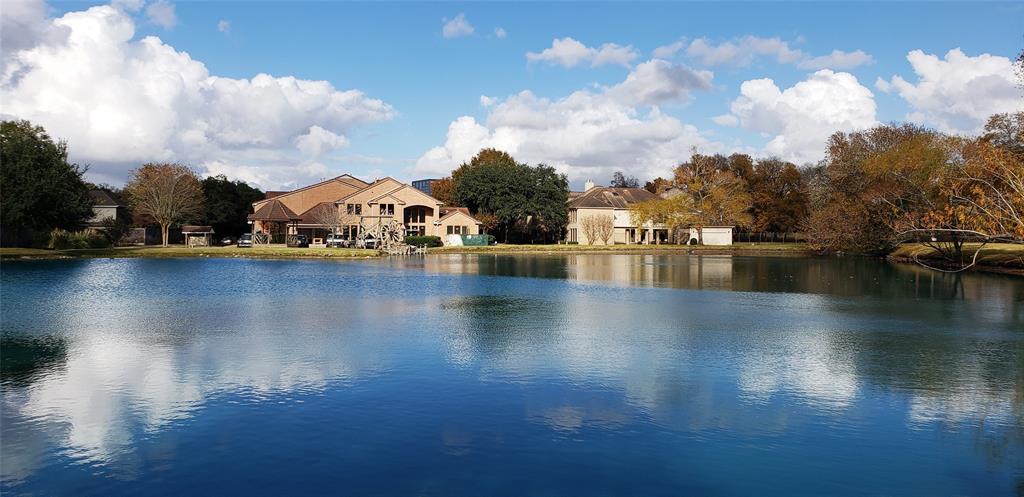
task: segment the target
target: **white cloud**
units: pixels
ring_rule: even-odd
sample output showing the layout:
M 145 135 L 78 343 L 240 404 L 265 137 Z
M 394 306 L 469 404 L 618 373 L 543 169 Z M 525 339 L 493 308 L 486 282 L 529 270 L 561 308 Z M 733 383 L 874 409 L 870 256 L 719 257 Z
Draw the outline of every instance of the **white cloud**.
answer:
M 530 52 L 526 54 L 527 60 L 531 62 L 543 62 L 553 65 L 560 65 L 566 68 L 570 68 L 584 62 L 589 62 L 592 68 L 608 64 L 616 64 L 628 67 L 639 55 L 632 46 L 623 46 L 612 43 L 606 43 L 597 48 L 589 47 L 570 37 L 560 39 L 554 39 L 551 46 L 538 53 Z
M 231 23 L 227 20 L 220 20 L 217 24 L 217 28 L 219 32 L 224 33 L 229 33 L 231 28 Z
M 656 58 L 669 59 L 682 49 L 686 47 L 686 42 L 682 39 L 667 45 L 657 47 L 652 52 L 652 56 Z
M 454 38 L 471 35 L 474 31 L 474 27 L 466 19 L 464 13 L 459 13 L 455 18 L 450 20 L 446 19 L 442 19 L 443 25 L 442 32 L 443 38 Z
M 24 69 L 15 56 L 22 50 L 42 45 L 51 45 L 65 42 L 69 33 L 68 29 L 62 26 L 53 25 L 47 18 L 47 5 L 41 0 L 17 1 L 5 2 L 0 10 L 0 74 L 4 80 L 15 79 L 20 76 L 19 72 Z
M 129 12 L 137 12 L 144 6 L 145 2 L 144 0 L 113 0 L 111 3 L 112 6 L 121 10 Z
M 763 152 L 800 163 L 817 161 L 823 157 L 827 138 L 836 131 L 849 131 L 867 128 L 877 124 L 874 97 L 869 89 L 861 85 L 853 75 L 841 72 L 837 73 L 827 69 L 818 71 L 792 87 L 782 90 L 770 79 L 748 80 L 741 85 L 740 96 L 730 105 L 734 121 L 724 116 L 715 117 L 715 123 L 727 125 L 737 121 L 743 127 L 771 137 Z
M 480 104 L 485 107 L 488 107 L 492 105 L 498 101 L 499 100 L 494 97 L 487 96 L 485 95 L 481 95 L 480 98 Z
M 629 170 L 640 177 L 651 177 L 668 173 L 676 163 L 688 156 L 692 147 L 713 151 L 720 149 L 720 144 L 710 142 L 694 127 L 662 113 L 657 104 L 688 101 L 690 90 L 710 88 L 712 74 L 705 71 L 700 72 L 659 60 L 652 60 L 639 65 L 622 83 L 596 91 L 580 90 L 560 99 L 541 98 L 527 90 L 503 99 L 489 99 L 488 116 L 483 124 L 471 116 L 461 116 L 450 124 L 444 145 L 432 148 L 422 155 L 413 170 L 417 174 L 446 174 L 485 147 L 495 147 L 509 152 L 519 160 L 534 163 L 544 162 L 567 174 L 572 180 L 609 176 L 613 170 Z
M 697 60 L 702 64 L 708 66 L 726 65 L 739 67 L 748 66 L 758 57 L 769 57 L 781 64 L 793 64 L 802 69 L 850 69 L 875 62 L 873 57 L 862 50 L 851 52 L 836 50 L 827 55 L 813 56 L 798 49 L 790 47 L 789 43 L 778 38 L 765 38 L 753 36 L 746 36 L 736 40 L 728 41 L 717 44 L 705 38 L 694 39 L 686 48 L 686 53 L 689 58 Z M 656 51 L 675 53 L 682 47 L 677 43 L 664 47 L 659 47 Z
M 507 38 L 507 33 L 505 29 L 501 27 L 496 27 L 494 30 L 494 36 L 500 39 L 504 39 Z
M 608 94 L 619 101 L 633 105 L 656 105 L 673 102 L 685 102 L 689 100 L 690 90 L 710 90 L 712 85 L 713 74 L 709 71 L 697 71 L 682 65 L 673 64 L 663 60 L 653 59 L 639 65 L 627 76 L 626 80 L 609 90 Z
M 971 57 L 958 48 L 949 51 L 943 58 L 916 50 L 909 52 L 907 58 L 917 76 L 916 84 L 907 81 L 900 76 L 893 76 L 890 81 L 879 79 L 874 86 L 882 92 L 895 92 L 907 102 L 913 110 L 905 117 L 911 121 L 936 127 L 945 132 L 958 133 L 978 133 L 989 116 L 996 113 L 1024 110 L 1024 101 L 1014 79 L 1013 62 L 1009 58 L 987 54 Z
M 726 114 L 713 117 L 712 121 L 722 126 L 730 127 L 734 127 L 739 125 L 739 119 L 735 116 L 730 114 Z
M 175 10 L 175 6 L 165 0 L 157 0 L 146 7 L 145 13 L 149 21 L 166 29 L 171 29 L 176 25 L 177 21 Z
M 699 60 L 702 64 L 710 66 L 720 65 L 747 66 L 758 56 L 767 56 L 775 58 L 778 63 L 795 63 L 803 58 L 803 53 L 798 50 L 791 49 L 788 43 L 777 38 L 764 38 L 753 36 L 747 36 L 738 40 L 723 42 L 717 45 L 705 38 L 698 38 L 691 42 L 685 51 L 688 57 Z
M 90 173 L 111 180 L 123 180 L 128 170 L 146 161 L 176 160 L 209 169 L 215 164 L 223 172 L 234 163 L 240 172 L 252 167 L 263 171 L 259 186 L 274 187 L 306 179 L 306 164 L 295 157 L 301 152 L 320 151 L 344 145 L 347 132 L 362 125 L 392 118 L 393 108 L 356 90 L 338 90 L 328 82 L 258 74 L 249 80 L 211 76 L 204 64 L 151 36 L 133 41 L 135 26 L 128 14 L 109 6 L 98 6 L 48 21 L 52 27 L 68 30 L 68 37 L 59 43 L 39 44 L 13 54 L 19 77 L 6 73 L 0 84 L 4 114 L 32 121 L 47 128 L 52 135 L 68 140 L 72 160 L 93 165 Z
M 294 140 L 297 148 L 310 157 L 317 158 L 321 156 L 325 153 L 348 145 L 348 140 L 343 136 L 334 133 L 317 125 L 312 125 L 309 129 L 308 133 L 297 137 Z
M 848 69 L 872 63 L 874 62 L 873 57 L 862 50 L 857 50 L 853 52 L 846 52 L 838 50 L 833 50 L 832 54 L 806 58 L 798 63 L 797 66 L 802 69 L 810 69 L 814 70 L 827 68 L 832 69 Z

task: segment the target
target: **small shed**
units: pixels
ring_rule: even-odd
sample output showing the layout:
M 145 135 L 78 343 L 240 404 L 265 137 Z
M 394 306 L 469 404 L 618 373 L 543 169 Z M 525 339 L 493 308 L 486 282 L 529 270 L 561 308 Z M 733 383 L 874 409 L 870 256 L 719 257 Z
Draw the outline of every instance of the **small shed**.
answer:
M 733 226 L 705 226 L 702 230 L 702 240 L 704 245 L 732 245 L 733 235 Z M 689 240 L 693 243 L 697 243 L 691 241 L 700 239 L 697 228 L 691 227 L 689 230 Z
M 186 225 L 182 227 L 182 234 L 187 247 L 204 247 L 211 246 L 213 242 L 214 229 L 210 226 Z

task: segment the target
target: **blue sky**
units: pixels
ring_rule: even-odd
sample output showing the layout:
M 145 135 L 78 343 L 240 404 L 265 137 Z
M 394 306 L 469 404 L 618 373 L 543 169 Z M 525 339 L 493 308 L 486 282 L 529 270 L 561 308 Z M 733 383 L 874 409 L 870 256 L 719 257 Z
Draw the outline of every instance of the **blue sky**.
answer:
M 94 179 L 120 183 L 131 168 L 146 160 L 181 160 L 206 173 L 223 173 L 271 188 L 289 187 L 346 171 L 371 178 L 388 174 L 406 180 L 442 174 L 456 165 L 477 145 L 509 147 L 520 160 L 551 163 L 567 173 L 575 186 L 594 175 L 600 184 L 617 168 L 647 180 L 686 158 L 689 150 L 779 155 L 802 164 L 820 159 L 824 137 L 832 131 L 909 118 L 949 132 L 974 133 L 988 112 L 1022 110 L 1021 93 L 1009 94 L 1015 80 L 1009 65 L 1024 44 L 1024 3 L 767 3 L 530 3 L 148 2 L 133 0 L 117 3 L 118 15 L 134 25 L 134 37 L 116 41 L 125 51 L 104 45 L 87 55 L 108 59 L 139 57 L 136 66 L 157 60 L 130 48 L 152 34 L 168 49 L 204 65 L 209 77 L 248 80 L 258 74 L 328 82 L 336 93 L 354 90 L 388 108 L 368 110 L 364 101 L 356 119 L 343 109 L 328 117 L 311 110 L 279 108 L 288 123 L 247 141 L 247 124 L 271 117 L 238 115 L 230 126 L 205 111 L 228 99 L 256 107 L 264 101 L 241 88 L 237 94 L 194 97 L 192 104 L 166 103 L 152 93 L 172 85 L 174 68 L 156 79 L 132 74 L 130 59 L 104 70 L 120 74 L 124 92 L 141 94 L 134 108 L 154 107 L 134 117 L 113 98 L 94 104 L 75 98 L 80 116 L 123 116 L 126 130 L 139 129 L 141 146 L 121 159 L 116 145 L 102 136 L 102 120 L 85 125 L 41 109 L 53 106 L 53 95 L 88 95 L 83 81 L 62 82 L 60 57 L 88 57 L 69 49 L 44 61 L 32 52 L 67 41 L 44 41 L 5 56 L 27 77 L 5 80 L 5 114 L 34 120 L 67 139 L 74 158 L 92 165 Z M 565 59 L 527 59 L 565 39 L 597 51 L 613 43 L 623 56 L 600 66 L 586 58 L 569 68 Z M 48 3 L 41 25 L 103 3 Z M 461 14 L 473 33 L 445 38 L 443 25 Z M 311 149 L 297 146 L 313 124 L 329 133 Z M 182 137 L 194 121 L 204 122 L 202 145 Z M 857 55 L 853 59 L 815 60 L 836 50 Z M 174 115 L 160 120 L 153 133 L 145 132 L 149 116 Z M 653 57 L 654 50 L 677 42 L 678 50 Z M 637 84 L 613 92 L 635 72 Z M 24 85 L 32 81 L 47 81 L 48 91 Z M 90 76 L 105 81 L 114 76 L 89 69 Z M 907 57 L 915 49 L 921 51 L 916 67 Z M 199 77 L 196 96 L 210 82 Z M 656 93 L 632 99 L 654 85 Z M 962 58 L 946 55 L 959 47 Z M 223 135 L 239 135 L 226 144 Z

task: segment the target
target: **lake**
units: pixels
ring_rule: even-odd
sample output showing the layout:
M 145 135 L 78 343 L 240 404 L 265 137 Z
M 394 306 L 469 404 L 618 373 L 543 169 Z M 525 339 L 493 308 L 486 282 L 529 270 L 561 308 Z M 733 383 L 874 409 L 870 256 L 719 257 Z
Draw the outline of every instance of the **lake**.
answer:
M 1024 494 L 1024 278 L 987 274 L 950 275 L 871 259 L 590 254 L 586 255 L 444 255 L 362 261 L 206 259 L 112 259 L 6 262 L 0 268 L 0 407 L 0 491 L 5 495 L 179 495 L 670 496 L 1011 496 Z

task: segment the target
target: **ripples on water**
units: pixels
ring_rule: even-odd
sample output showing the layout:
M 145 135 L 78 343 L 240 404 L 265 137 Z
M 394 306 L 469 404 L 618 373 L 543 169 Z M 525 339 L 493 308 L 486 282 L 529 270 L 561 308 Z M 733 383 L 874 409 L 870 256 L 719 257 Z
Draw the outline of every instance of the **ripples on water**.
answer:
M 222 260 L 102 260 L 9 262 L 0 267 L 2 362 L 0 426 L 0 473 L 4 495 L 238 494 L 469 495 L 1015 495 L 1024 483 L 1024 279 L 974 274 L 953 276 L 863 259 L 827 259 L 602 255 L 523 256 L 442 256 L 367 262 Z

